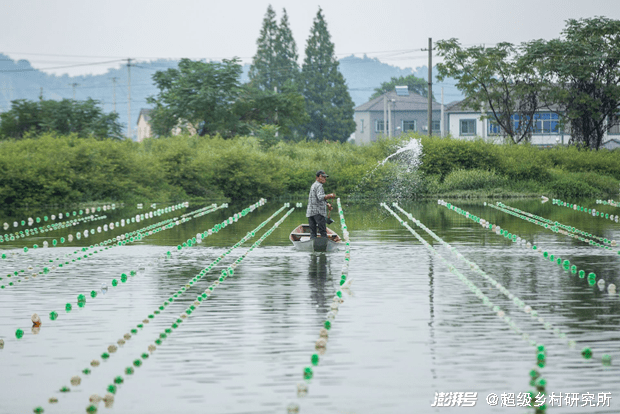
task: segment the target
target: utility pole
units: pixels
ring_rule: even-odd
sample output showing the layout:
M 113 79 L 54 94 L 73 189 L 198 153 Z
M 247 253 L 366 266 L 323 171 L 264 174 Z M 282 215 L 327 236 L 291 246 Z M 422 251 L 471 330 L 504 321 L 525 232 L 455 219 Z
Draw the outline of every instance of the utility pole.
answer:
M 127 59 L 128 79 L 128 130 L 127 135 L 130 140 L 131 138 L 131 79 L 130 75 L 131 59 L 129 58 Z
M 77 99 L 76 98 L 76 87 L 80 85 L 77 83 L 73 83 L 68 85 L 72 86 L 73 90 L 73 100 Z
M 444 109 L 444 89 L 445 88 L 441 87 L 441 113 L 440 128 L 440 132 L 442 139 L 445 135 L 444 120 L 445 120 Z
M 387 96 L 388 95 L 384 94 L 384 106 L 383 131 L 384 137 L 387 137 Z
M 115 77 L 113 77 L 109 79 L 111 79 L 113 83 L 113 110 L 116 114 L 116 80 L 119 78 Z
M 391 109 L 393 102 L 392 98 L 388 103 L 388 137 L 392 138 L 392 118 Z
M 43 99 L 43 87 L 40 87 L 40 94 L 39 98 L 41 102 Z
M 432 38 L 429 38 L 428 55 L 428 133 L 429 137 L 432 136 Z

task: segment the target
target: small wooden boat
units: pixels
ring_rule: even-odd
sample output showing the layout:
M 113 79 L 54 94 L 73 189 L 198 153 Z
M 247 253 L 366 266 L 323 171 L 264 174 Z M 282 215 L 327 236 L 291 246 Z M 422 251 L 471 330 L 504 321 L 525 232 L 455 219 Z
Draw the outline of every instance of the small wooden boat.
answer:
M 310 229 L 308 224 L 300 224 L 291 232 L 289 237 L 296 249 L 304 251 L 329 252 L 337 251 L 342 243 L 342 239 L 331 229 L 327 228 L 327 238 L 322 238 L 319 233 L 315 239 L 311 239 Z

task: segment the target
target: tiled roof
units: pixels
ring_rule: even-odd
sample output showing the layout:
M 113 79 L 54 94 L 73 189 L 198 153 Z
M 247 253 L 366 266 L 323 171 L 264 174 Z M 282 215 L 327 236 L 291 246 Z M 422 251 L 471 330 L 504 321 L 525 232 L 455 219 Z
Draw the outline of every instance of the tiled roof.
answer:
M 394 103 L 391 109 L 393 111 L 426 111 L 428 108 L 428 99 L 416 93 L 410 91 L 408 96 L 401 96 L 397 95 L 395 90 L 392 90 L 354 109 L 356 112 L 379 111 L 384 111 L 383 101 L 383 97 L 386 96 L 389 104 L 390 100 L 394 100 Z M 439 103 L 432 101 L 432 110 L 440 110 L 441 106 Z

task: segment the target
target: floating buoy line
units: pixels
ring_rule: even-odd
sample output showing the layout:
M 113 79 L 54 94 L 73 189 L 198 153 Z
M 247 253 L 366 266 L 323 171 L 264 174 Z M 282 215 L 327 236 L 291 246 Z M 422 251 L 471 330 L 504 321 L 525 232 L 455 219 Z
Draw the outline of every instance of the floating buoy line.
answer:
M 557 199 L 553 199 L 551 204 L 562 207 L 566 207 L 575 211 L 582 212 L 590 215 L 595 218 L 598 217 L 602 219 L 608 219 L 612 221 L 618 222 L 618 215 L 615 215 L 598 211 L 597 210 L 574 204 Z M 598 201 L 597 199 L 597 204 L 599 204 Z
M 435 256 L 439 258 L 457 278 L 467 285 L 468 288 L 488 307 L 517 334 L 530 345 L 534 347 L 537 357 L 537 364 L 539 368 L 543 368 L 546 364 L 546 350 L 544 345 L 538 343 L 528 334 L 523 332 L 505 312 L 498 306 L 494 304 L 475 284 L 460 272 L 452 265 L 432 246 L 425 240 L 392 210 L 384 203 L 380 203 L 391 215 L 397 219 L 402 226 L 406 228 Z M 539 384 L 543 386 L 547 383 L 541 376 L 537 369 L 530 370 L 530 376 L 535 370 L 537 379 L 540 378 Z M 532 379 L 530 384 L 533 384 Z M 419 224 L 423 225 L 420 221 Z
M 128 233 L 124 233 L 113 238 L 100 243 L 93 246 L 82 248 L 81 251 L 84 252 L 94 247 L 103 246 L 114 243 L 115 241 L 119 242 L 126 239 L 132 239 L 132 236 L 138 235 L 142 232 L 143 233 L 169 223 L 178 219 L 174 218 L 171 218 L 133 231 Z M 25 274 L 25 279 L 28 279 L 26 270 L 22 268 L 18 271 L 13 272 L 13 274 L 8 274 L 6 278 L 10 278 L 13 276 L 17 276 L 20 274 Z M 215 208 L 216 204 L 212 204 L 209 206 L 207 206 L 189 213 L 190 215 L 194 214 L 198 214 L 212 206 Z M 120 228 L 125 226 L 125 221 L 121 219 L 122 225 L 116 226 L 111 222 L 109 228 L 113 230 L 116 227 Z M 36 278 L 37 271 L 32 267 L 34 266 L 29 266 L 28 270 L 30 271 L 34 270 L 36 271 L 31 275 Z M 67 254 L 65 257 L 70 257 L 75 254 L 80 254 L 80 251 L 77 250 L 72 253 Z M 5 260 L 9 261 L 7 258 L 6 254 L 2 254 L 0 257 L 3 261 Z M 52 243 L 55 247 L 58 244 L 55 238 Z M 73 242 L 73 236 L 69 234 L 68 239 Z M 31 251 L 26 247 L 24 247 L 24 253 Z M 48 245 L 47 241 L 44 241 L 43 247 L 47 247 Z M 60 238 L 61 243 L 64 243 L 65 241 L 64 237 Z M 84 231 L 85 237 L 89 237 L 88 236 L 87 230 Z M 36 249 L 39 247 L 35 244 L 32 249 Z M 80 239 L 80 232 L 77 233 L 77 238 Z M 50 261 L 45 263 L 53 263 L 53 260 L 48 260 Z M 167 212 L 175 211 L 170 208 Z M 44 274 L 40 270 L 37 274 Z M 56 258 L 56 261 L 62 260 L 60 258 Z M 107 227 L 104 225 L 105 231 L 107 231 Z M 0 289 L 6 288 L 0 285 Z M 157 215 L 166 214 L 162 212 Z M 9 283 L 9 286 L 13 286 L 13 284 Z M 180 217 L 185 217 L 185 214 Z M 127 220 L 130 222 L 131 218 Z M 0 276 L 0 283 L 2 279 Z M 42 268 L 45 265 L 41 265 Z M 131 240 L 132 242 L 135 240 Z M 134 220 L 135 223 L 135 217 Z
M 594 246 L 608 250 L 613 251 L 612 247 L 605 245 L 608 244 L 616 246 L 616 241 L 604 238 L 558 222 L 553 222 L 550 220 L 518 209 L 513 207 L 507 206 L 500 202 L 495 205 L 484 202 L 484 205 L 506 213 L 542 227 L 551 231 L 565 235 Z M 604 244 L 597 242 L 601 240 Z M 620 250 L 616 252 L 620 255 Z
M 43 215 L 43 219 L 38 215 L 34 220 L 32 217 L 19 221 L 13 221 L 13 228 L 24 227 L 28 226 L 32 227 L 34 223 L 39 224 L 42 222 L 55 221 L 57 217 L 60 221 L 63 219 L 63 213 L 59 212 L 57 216 L 53 214 Z M 116 209 L 116 204 L 111 204 L 97 207 L 75 210 L 72 213 L 67 211 L 64 216 L 67 218 L 79 216 L 93 214 L 96 212 L 107 211 Z M 3 225 L 4 230 L 9 230 L 11 226 L 7 221 Z M 69 220 L 66 222 L 70 222 L 73 220 Z
M 620 203 L 611 199 L 607 200 L 596 200 L 596 204 L 610 205 L 611 206 L 616 207 L 620 207 Z
M 150 235 L 173 227 L 187 222 L 193 218 L 196 218 L 222 208 L 228 204 L 222 204 L 221 206 L 214 209 L 211 205 L 191 213 L 188 216 L 196 212 L 200 212 L 198 214 L 194 214 L 193 217 L 187 217 L 171 222 L 164 226 L 155 228 L 154 232 L 149 230 Z M 130 270 L 125 273 L 121 273 L 119 280 L 115 278 L 111 281 L 111 287 L 116 287 L 125 283 L 129 280 L 128 275 L 132 277 L 139 273 L 135 270 Z M 77 306 L 80 308 L 85 307 L 87 295 L 94 299 L 98 296 L 98 290 L 93 290 L 88 294 L 81 294 L 77 296 Z M 58 311 L 54 310 L 48 313 L 51 321 L 56 321 L 59 316 Z M 72 311 L 74 306 L 69 301 L 65 305 L 65 311 L 68 313 Z M 138 234 L 137 238 L 130 237 L 129 241 L 131 242 L 141 240 L 146 236 L 142 234 Z M 20 340 L 23 336 L 23 329 L 16 329 L 16 338 Z M 118 247 L 126 245 L 128 241 L 119 241 Z M 101 251 L 114 247 L 114 245 L 98 250 Z M 107 284 L 105 290 L 107 291 Z M 96 249 L 94 253 L 97 253 Z
M 484 228 L 504 237 L 512 240 L 519 245 L 526 245 L 529 250 L 539 254 L 537 256 L 563 267 L 565 271 L 569 271 L 573 274 L 579 274 L 579 278 L 584 278 L 586 273 L 584 270 L 578 270 L 575 265 L 571 265 L 569 260 L 563 260 L 559 257 L 542 250 L 539 246 L 534 245 L 515 235 L 486 220 L 476 216 L 454 205 L 443 200 L 438 200 L 438 204 L 447 208 L 479 224 Z M 461 255 L 461 257 L 472 269 L 486 278 L 499 290 L 510 299 L 523 311 L 528 314 L 533 318 L 537 318 L 538 322 L 542 323 L 545 329 L 552 332 L 571 349 L 575 349 L 576 345 L 576 341 L 569 339 L 566 334 L 556 327 L 550 322 L 539 316 L 537 311 L 523 301 L 512 294 L 504 287 L 492 278 L 486 276 L 474 262 L 470 262 Z M 588 282 L 590 286 L 597 284 L 601 289 L 605 287 L 604 280 L 602 284 L 596 282 L 596 275 L 592 272 L 588 274 Z M 591 359 L 593 354 L 590 348 L 584 348 L 580 353 L 586 359 Z M 602 365 L 611 365 L 611 356 L 608 354 L 603 354 L 601 358 Z M 616 287 L 612 284 L 608 284 L 608 292 L 614 296 L 616 293 Z M 439 240 L 443 244 L 458 257 L 459 253 L 448 244 Z
M 100 356 L 101 360 L 97 359 L 93 359 L 90 363 L 90 367 L 82 370 L 82 375 L 91 375 L 92 369 L 100 366 L 101 362 L 107 360 L 120 349 L 129 340 L 154 319 L 165 310 L 167 306 L 182 296 L 199 280 L 203 277 L 228 254 L 243 243 L 255 236 L 255 234 L 277 215 L 286 208 L 286 204 L 278 210 L 256 228 L 247 234 L 224 254 L 220 256 L 192 279 L 188 280 L 186 284 L 177 291 L 170 294 L 170 298 L 162 303 L 162 305 L 127 333 L 114 344 L 110 345 Z M 201 243 L 202 239 L 217 233 L 228 225 L 232 224 L 259 207 L 265 205 L 268 200 L 261 198 L 258 202 L 253 204 L 221 223 L 216 224 L 209 230 L 199 234 L 196 240 L 191 239 L 186 243 L 182 243 L 180 250 L 184 248 L 191 247 L 197 243 Z M 71 381 L 72 385 L 79 385 L 82 379 L 78 376 L 74 376 Z M 172 251 L 168 251 L 163 255 L 157 259 L 168 259 L 173 255 Z M 60 392 L 67 392 L 71 390 L 67 385 L 60 388 Z M 51 397 L 48 402 L 53 404 L 58 402 L 57 397 Z M 153 353 L 155 345 L 149 345 L 149 352 Z M 79 384 L 74 384 L 74 378 L 80 379 Z M 201 302 L 204 299 L 200 294 L 199 297 Z M 158 338 L 160 345 L 163 338 Z M 37 407 L 36 409 L 42 409 L 42 407 Z
M 227 203 L 215 208 L 215 204 L 196 210 L 181 217 L 181 222 L 176 218 L 171 218 L 131 232 L 122 234 L 98 244 L 83 248 L 67 254 L 63 258 L 49 259 L 46 266 L 42 264 L 36 267 L 28 266 L 28 273 L 25 268 L 6 275 L 8 284 L 0 284 L 0 290 L 13 286 L 30 279 L 30 277 L 35 278 L 40 275 L 46 275 L 55 270 L 74 263 L 78 263 L 90 257 L 94 254 L 110 249 L 116 246 L 123 246 L 134 241 L 138 241 L 147 236 L 169 228 L 193 218 L 207 214 L 221 208 L 227 208 Z M 69 260 L 73 255 L 78 255 L 76 258 Z M 90 250 L 95 250 L 91 253 L 86 253 Z M 0 276 L 0 283 L 3 283 L 2 278 Z
M 71 242 L 75 239 L 80 240 L 82 237 L 87 238 L 92 235 L 113 230 L 116 228 L 125 227 L 126 224 L 139 223 L 144 220 L 148 220 L 180 209 L 189 207 L 189 202 L 183 202 L 163 209 L 159 209 L 147 213 L 139 214 L 115 222 L 113 221 L 108 224 L 94 228 L 90 230 L 87 229 L 82 232 L 77 232 L 74 238 L 73 234 L 69 234 L 66 238 L 64 236 L 57 239 L 51 239 L 51 246 L 56 247 L 59 243 L 63 245 L 66 241 Z M 32 249 L 37 249 L 39 246 L 35 243 L 31 248 L 27 247 L 23 247 L 23 253 L 27 253 Z M 48 248 L 50 243 L 47 239 L 42 242 L 42 248 Z M 8 251 L 9 255 L 14 255 L 22 254 L 22 252 Z M 7 259 L 7 253 L 0 253 L 0 259 Z M 103 216 L 104 220 L 108 216 Z
M 507 316 L 505 311 L 495 304 L 469 279 L 451 264 L 432 246 L 425 240 L 405 221 L 386 204 L 382 202 L 380 205 L 386 209 L 404 227 L 434 255 L 443 263 L 447 266 L 450 271 L 469 288 L 469 290 L 473 293 L 506 324 L 524 340 L 532 346 L 537 348 L 539 345 L 533 337 L 525 332 L 515 324 L 511 317 Z
M 107 218 L 107 215 L 90 215 L 87 216 L 56 223 L 46 225 L 18 231 L 13 233 L 7 233 L 0 236 L 0 243 L 16 241 L 18 239 L 35 236 L 49 232 L 60 230 L 81 224 L 89 223 L 90 222 L 103 220 Z M 7 227 L 7 223 L 5 223 L 5 227 Z
M 353 279 L 348 279 L 350 256 L 350 242 L 348 229 L 346 225 L 340 198 L 337 201 L 340 222 L 346 247 L 338 290 L 332 300 L 332 303 L 321 328 L 319 332 L 319 337 L 315 344 L 316 353 L 314 353 L 309 357 L 310 365 L 304 366 L 302 375 L 305 382 L 297 383 L 297 397 L 302 398 L 306 396 L 308 392 L 308 386 L 314 375 L 314 369 L 319 365 L 320 357 L 325 353 L 330 330 L 338 313 L 340 304 L 344 302 L 343 291 L 347 291 L 351 284 Z M 300 406 L 298 402 L 291 402 L 287 407 L 287 412 L 290 414 L 299 412 Z
M 193 312 L 205 301 L 212 296 L 213 291 L 223 282 L 229 277 L 234 275 L 234 270 L 250 252 L 259 247 L 264 240 L 271 235 L 274 230 L 296 209 L 291 207 L 272 227 L 268 230 L 243 254 L 236 259 L 226 270 L 222 270 L 221 276 L 200 295 L 197 297 L 195 302 L 191 305 L 172 323 L 170 328 L 167 328 L 159 334 L 152 344 L 148 346 L 147 352 L 144 352 L 137 358 L 124 371 L 125 378 L 121 375 L 115 377 L 112 382 L 106 389 L 106 397 L 108 401 L 113 401 L 116 394 L 123 383 L 135 373 L 137 368 L 141 367 L 148 359 L 151 354 L 156 351 L 157 347 L 162 345 L 164 340 L 174 333 L 177 328 L 179 328 L 186 319 L 192 316 Z M 86 407 L 86 413 L 96 413 L 98 408 L 95 402 L 91 400 L 91 404 Z M 248 233 L 242 240 L 245 241 L 252 237 L 252 233 Z M 200 273 L 206 274 L 206 269 Z M 286 207 L 290 206 L 290 203 L 286 203 Z M 200 274 L 195 278 L 200 279 Z M 104 400 L 96 398 L 93 400 Z M 237 245 L 242 244 L 241 240 Z M 125 336 L 131 337 L 127 333 Z
M 78 231 L 75 235 L 75 239 L 79 240 L 83 237 L 88 238 L 89 234 L 93 235 L 97 233 L 106 232 L 115 228 L 125 227 L 125 224 L 136 223 L 166 214 L 180 209 L 189 207 L 189 204 L 186 200 L 185 202 L 170 206 L 163 209 L 159 209 L 143 214 L 138 214 L 119 221 L 109 223 L 90 230 L 87 229 L 82 232 Z M 19 257 L 23 254 L 25 254 L 40 247 L 35 243 L 31 248 L 25 247 L 20 251 L 16 249 L 0 253 L 0 259 L 5 260 L 10 256 L 13 257 Z M 68 234 L 66 240 L 64 236 L 57 239 L 50 240 L 53 247 L 64 244 L 66 241 L 73 242 L 74 238 L 73 234 Z M 50 242 L 48 240 L 44 240 L 42 244 L 43 249 L 49 247 Z M 104 220 L 108 216 L 102 216 Z M 21 273 L 25 272 L 22 268 Z

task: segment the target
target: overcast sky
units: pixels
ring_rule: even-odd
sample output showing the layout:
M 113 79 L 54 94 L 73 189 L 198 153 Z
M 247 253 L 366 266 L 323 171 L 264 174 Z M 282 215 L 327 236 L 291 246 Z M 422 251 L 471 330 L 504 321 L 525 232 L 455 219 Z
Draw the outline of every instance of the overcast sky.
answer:
M 322 7 L 339 58 L 352 54 L 359 56 L 364 54 L 401 67 L 417 67 L 427 63 L 427 54 L 419 49 L 427 48 L 429 36 L 435 40 L 456 37 L 463 45 L 485 44 L 490 45 L 503 41 L 516 43 L 539 38 L 548 39 L 559 36 L 566 19 L 599 16 L 620 19 L 620 0 L 523 0 L 510 2 L 502 0 L 454 0 L 432 1 L 398 0 L 333 0 L 322 2 L 311 1 L 217 0 L 110 0 L 102 1 L 80 0 L 0 0 L 0 51 L 15 59 L 27 59 L 37 68 L 42 69 L 88 63 L 93 65 L 46 70 L 51 73 L 68 73 L 72 75 L 105 72 L 107 68 L 120 65 L 113 60 L 125 58 L 148 60 L 156 58 L 171 58 L 216 59 L 238 57 L 249 63 L 256 50 L 256 42 L 268 3 L 273 6 L 279 19 L 286 8 L 301 60 L 311 25 L 319 6 Z

